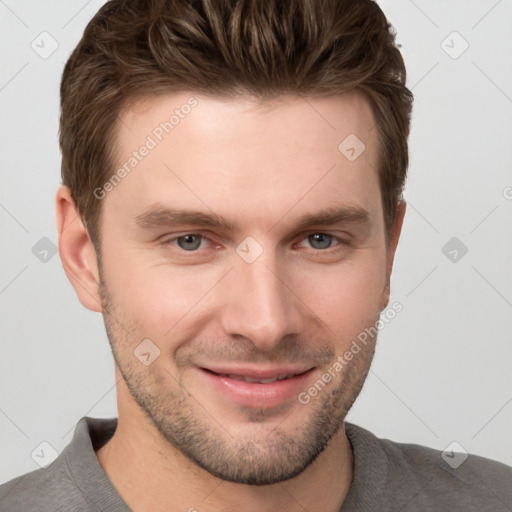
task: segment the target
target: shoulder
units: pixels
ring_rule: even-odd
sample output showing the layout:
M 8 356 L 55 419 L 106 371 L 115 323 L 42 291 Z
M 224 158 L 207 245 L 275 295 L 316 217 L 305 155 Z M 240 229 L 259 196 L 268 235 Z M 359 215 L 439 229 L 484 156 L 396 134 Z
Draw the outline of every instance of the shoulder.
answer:
M 105 510 L 128 510 L 103 471 L 93 449 L 111 436 L 116 426 L 116 419 L 101 419 L 84 417 L 78 422 L 71 442 L 65 447 L 57 458 L 48 466 L 17 477 L 0 486 L 0 512 L 70 512 L 78 510 L 82 512 Z
M 512 468 L 499 462 L 465 452 L 462 447 L 458 449 L 448 449 L 443 451 L 415 444 L 398 443 L 386 439 L 381 441 L 381 445 L 391 464 L 397 468 L 401 468 L 420 478 L 434 478 L 439 489 L 444 484 L 448 485 L 452 490 L 454 486 L 466 489 L 470 493 L 478 492 L 486 482 L 491 482 L 493 487 L 500 487 L 508 491 L 512 484 Z
M 347 434 L 352 443 L 356 444 L 354 451 L 356 460 L 359 445 L 359 454 L 363 453 L 361 446 L 367 448 L 377 457 L 381 457 L 381 467 L 386 474 L 382 493 L 388 501 L 402 501 L 409 504 L 404 510 L 415 510 L 486 511 L 510 511 L 512 502 L 512 468 L 504 464 L 482 457 L 451 449 L 443 451 L 415 444 L 398 443 L 387 439 L 380 439 L 364 429 L 353 425 L 347 425 Z
M 64 511 L 67 503 L 80 503 L 83 499 L 79 490 L 72 485 L 67 471 L 65 457 L 60 457 L 47 467 L 24 474 L 0 485 L 0 512 L 59 511 Z

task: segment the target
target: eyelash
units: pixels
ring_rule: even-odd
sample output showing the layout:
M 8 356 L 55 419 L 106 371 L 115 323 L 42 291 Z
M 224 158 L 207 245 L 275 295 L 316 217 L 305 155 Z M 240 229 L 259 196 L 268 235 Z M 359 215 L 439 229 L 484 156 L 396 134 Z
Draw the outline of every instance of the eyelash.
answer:
M 341 250 L 347 246 L 350 245 L 348 241 L 341 238 L 340 237 L 330 233 L 321 231 L 313 231 L 302 236 L 294 245 L 296 245 L 306 240 L 311 236 L 317 234 L 327 235 L 333 238 L 333 243 L 337 241 L 336 245 L 334 245 L 325 249 L 308 248 L 318 253 L 322 253 L 331 254 Z M 167 248 L 174 245 L 177 240 L 186 236 L 191 235 L 200 237 L 204 240 L 211 241 L 205 234 L 194 232 L 187 232 L 182 234 L 171 237 L 173 238 L 162 239 L 160 243 L 161 247 Z M 201 250 L 200 248 L 192 251 L 186 251 L 178 246 L 174 246 L 179 252 L 187 257 L 191 257 L 198 254 Z

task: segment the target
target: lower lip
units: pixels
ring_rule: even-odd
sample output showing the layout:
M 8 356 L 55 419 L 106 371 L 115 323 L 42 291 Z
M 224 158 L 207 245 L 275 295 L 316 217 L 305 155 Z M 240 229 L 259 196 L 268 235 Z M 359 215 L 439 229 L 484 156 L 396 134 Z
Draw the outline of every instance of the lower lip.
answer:
M 306 390 L 306 382 L 313 371 L 313 369 L 307 371 L 299 375 L 286 379 L 265 384 L 261 383 L 251 383 L 222 376 L 200 368 L 200 372 L 207 380 L 213 388 L 219 391 L 237 404 L 257 408 L 269 408 L 279 406 L 291 398 L 296 398 L 300 392 Z

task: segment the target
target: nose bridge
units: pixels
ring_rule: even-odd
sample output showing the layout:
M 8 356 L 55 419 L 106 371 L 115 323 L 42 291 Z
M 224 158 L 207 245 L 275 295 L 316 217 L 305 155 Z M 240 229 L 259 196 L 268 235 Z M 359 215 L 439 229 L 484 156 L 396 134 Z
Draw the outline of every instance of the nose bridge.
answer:
M 231 273 L 229 286 L 230 290 L 228 303 L 224 305 L 223 318 L 225 331 L 231 335 L 241 335 L 250 340 L 262 350 L 269 350 L 274 346 L 285 336 L 299 333 L 301 328 L 301 316 L 293 295 L 287 287 L 285 278 L 275 255 L 266 251 L 250 264 L 241 258 L 236 262 L 235 267 Z

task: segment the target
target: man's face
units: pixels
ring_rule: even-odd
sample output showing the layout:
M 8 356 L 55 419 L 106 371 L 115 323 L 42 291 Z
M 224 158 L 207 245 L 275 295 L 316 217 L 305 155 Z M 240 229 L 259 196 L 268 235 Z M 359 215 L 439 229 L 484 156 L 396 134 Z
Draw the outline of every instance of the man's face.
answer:
M 376 340 L 370 338 L 359 353 L 336 370 L 332 366 L 364 329 L 374 326 L 387 302 L 387 288 L 392 252 L 386 243 L 378 178 L 376 129 L 370 107 L 361 96 L 349 95 L 321 99 L 284 98 L 263 106 L 248 97 L 226 100 L 182 93 L 139 101 L 123 114 L 118 137 L 119 169 L 143 144 L 150 148 L 129 165 L 130 171 L 102 198 L 101 245 L 102 281 L 101 291 L 108 335 L 122 379 L 120 386 L 134 407 L 140 407 L 165 439 L 204 469 L 225 480 L 258 485 L 278 482 L 300 474 L 324 449 L 340 428 L 367 375 Z M 317 383 L 330 368 L 331 381 L 323 386 Z M 166 132 L 162 127 L 177 108 L 178 112 Z

